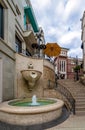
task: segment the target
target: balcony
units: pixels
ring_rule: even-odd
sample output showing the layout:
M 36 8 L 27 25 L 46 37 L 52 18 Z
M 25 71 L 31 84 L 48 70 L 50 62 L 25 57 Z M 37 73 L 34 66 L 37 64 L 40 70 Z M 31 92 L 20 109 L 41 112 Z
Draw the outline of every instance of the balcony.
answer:
M 37 43 L 37 39 L 36 39 L 34 34 L 32 30 L 28 31 L 29 30 L 25 31 L 24 32 L 23 36 L 26 43 L 27 44 Z
M 24 30 L 27 31 L 33 31 L 32 25 L 31 24 L 27 24 L 25 25 L 24 26 Z
M 34 14 L 33 10 L 31 6 L 28 6 L 24 8 L 24 14 L 25 12 L 24 18 L 24 22 L 26 26 L 26 18 L 28 18 L 31 24 L 34 31 L 34 32 L 38 32 L 39 30 L 39 28 Z

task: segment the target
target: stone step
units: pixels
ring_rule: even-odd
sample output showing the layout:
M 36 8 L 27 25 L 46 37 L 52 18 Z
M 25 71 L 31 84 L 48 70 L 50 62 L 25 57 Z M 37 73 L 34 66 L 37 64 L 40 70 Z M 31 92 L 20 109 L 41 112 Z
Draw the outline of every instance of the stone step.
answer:
M 75 97 L 85 97 L 85 93 L 73 93 L 70 91 L 74 96 Z
M 75 96 L 82 96 L 80 97 L 85 96 L 85 92 L 78 92 L 80 93 L 76 92 L 72 92 L 70 89 L 69 91 Z
M 75 84 L 75 87 L 74 84 L 71 84 L 71 86 L 62 84 L 65 86 L 70 89 L 74 88 L 76 90 L 80 90 L 85 89 L 85 87 L 78 85 Z
M 85 96 L 83 95 L 80 96 L 76 95 L 73 97 L 76 99 L 85 99 Z
M 83 111 L 84 110 L 85 112 L 85 105 L 82 105 L 78 106 L 80 105 L 75 105 L 75 110 L 77 111 L 81 110 L 79 111 Z
M 82 99 L 80 100 L 85 99 L 85 96 L 81 96 L 73 95 L 73 96 L 75 100 Z
M 74 97 L 85 97 L 85 94 L 75 94 Z
M 60 84 L 67 88 L 71 93 L 73 96 L 75 100 L 75 107 L 76 115 L 85 115 L 85 88 L 82 84 L 81 85 L 79 81 L 77 82 L 76 82 L 69 80 L 63 80 L 59 82 L 61 83 Z
M 76 111 L 76 115 L 81 116 L 85 116 L 85 111 Z
M 83 90 L 76 90 L 72 89 L 72 90 L 67 88 L 68 90 L 74 93 L 81 94 L 79 93 L 85 94 L 85 90 L 81 89 Z
M 77 102 L 74 104 L 79 105 L 85 105 L 85 101 L 80 101 L 82 102 Z
M 75 106 L 76 111 L 85 111 L 85 104 L 84 106 L 80 105 L 82 106 Z
M 83 98 L 76 98 L 75 100 L 76 104 L 78 101 L 78 103 L 81 102 L 85 102 L 85 99 Z
M 73 92 L 76 93 L 83 93 L 84 95 L 85 91 L 84 89 L 82 89 L 80 90 L 76 88 L 77 89 L 71 88 L 67 88 L 68 90 Z
M 66 86 L 66 88 L 71 89 L 73 88 L 75 90 L 80 90 L 80 92 L 83 88 L 85 91 L 85 87 L 78 86 L 74 87 L 75 86 L 71 87 L 73 86 Z
M 75 93 L 75 95 L 73 96 L 78 97 L 85 97 L 85 93 Z
M 85 106 L 76 106 L 75 109 L 77 111 L 85 111 Z
M 79 97 L 75 96 L 74 95 L 74 99 L 77 100 L 85 100 L 85 96 L 77 96 Z
M 79 101 L 74 103 L 77 105 L 85 105 L 85 101 Z

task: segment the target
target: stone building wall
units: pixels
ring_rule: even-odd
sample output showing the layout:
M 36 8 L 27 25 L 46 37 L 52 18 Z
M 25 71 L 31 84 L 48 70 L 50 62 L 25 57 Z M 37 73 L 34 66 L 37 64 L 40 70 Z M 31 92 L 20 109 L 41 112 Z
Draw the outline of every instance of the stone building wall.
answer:
M 43 59 L 34 58 L 25 56 L 24 55 L 16 54 L 16 69 L 15 84 L 15 96 L 16 98 L 25 97 L 33 97 L 31 96 L 35 94 L 39 97 L 42 97 L 43 95 L 43 86 L 42 88 L 43 84 L 42 78 L 43 76 Z M 29 87 L 27 82 L 26 82 L 22 76 L 21 71 L 23 70 L 27 70 L 29 65 L 32 64 L 33 66 L 33 70 L 36 70 L 42 72 L 41 78 L 39 80 L 35 85 L 32 91 L 29 91 Z
M 0 3 L 3 6 L 4 10 L 4 39 L 0 38 L 0 59 L 2 63 L 2 75 L 0 79 L 0 83 L 1 81 L 0 87 L 2 87 L 2 89 L 0 89 L 2 91 L 1 94 L 0 98 L 2 97 L 2 99 L 0 99 L 0 102 L 3 101 L 12 99 L 16 98 L 25 97 L 32 97 L 33 94 L 35 94 L 39 97 L 41 97 L 45 96 L 46 89 L 48 89 L 48 80 L 50 80 L 54 82 L 55 78 L 54 68 L 52 64 L 43 59 L 39 58 L 35 58 L 29 57 L 29 58 L 23 55 L 16 54 L 16 48 L 15 39 L 15 35 L 17 35 L 20 39 L 22 43 L 22 48 L 23 50 L 26 49 L 26 45 L 23 37 L 24 25 L 24 21 L 23 23 L 24 17 L 24 9 L 21 0 L 1 0 Z M 34 91 L 29 91 L 27 83 L 26 83 L 21 74 L 21 70 L 26 69 L 28 69 L 28 65 L 31 63 L 32 63 L 34 68 L 35 69 L 42 72 L 41 78 L 39 80 L 36 84 L 34 89 L 32 90 Z M 16 5 L 18 5 L 19 12 L 17 13 L 16 9 Z M 49 94 L 46 95 L 49 97 Z M 27 43 L 28 45 L 29 47 L 29 43 Z M 0 67 L 1 69 L 1 65 Z M 2 79 L 3 77 L 3 81 Z
M 46 80 L 50 80 L 55 82 L 55 78 L 54 71 L 47 66 L 44 66 L 44 68 L 43 73 L 44 71 L 43 78 Z
M 82 46 L 83 52 L 82 50 L 83 56 L 83 68 L 84 78 L 85 76 L 85 11 L 84 11 L 81 21 L 81 32 L 82 30 L 81 34 Z
M 1 0 L 0 3 L 3 6 L 4 10 L 4 38 L 0 38 L 0 57 L 2 64 L 2 73 L 0 80 L 1 84 L 0 85 L 2 91 L 0 95 L 1 95 L 0 98 L 1 98 L 0 102 L 7 100 L 13 99 L 14 97 L 14 85 L 15 69 L 15 52 L 16 48 L 15 41 L 15 36 L 16 32 L 21 38 L 24 45 L 25 44 L 24 41 L 22 33 L 23 33 L 23 28 L 24 24 L 23 20 L 23 15 L 24 11 L 23 6 L 21 1 L 16 1 L 15 3 L 15 0 L 12 2 L 11 0 L 5 1 L 7 0 Z M 21 15 L 17 14 L 16 9 L 16 5 L 15 7 L 16 3 L 18 5 L 20 9 Z M 1 69 L 1 65 L 0 67 Z
M 38 97 L 45 97 L 46 93 L 47 92 L 47 96 L 49 97 L 49 92 L 46 91 L 50 90 L 49 89 L 49 83 L 48 81 L 50 80 L 54 83 L 51 85 L 54 85 L 55 79 L 55 74 L 53 64 L 48 61 L 44 59 L 40 58 L 36 58 L 28 57 L 22 55 L 16 54 L 16 71 L 15 86 L 15 96 L 16 98 L 27 97 L 32 97 L 35 93 L 37 96 Z M 21 72 L 22 70 L 26 70 L 28 69 L 28 65 L 31 64 L 33 65 L 33 70 L 36 70 L 42 72 L 42 74 L 40 78 L 35 85 L 32 91 L 29 90 L 29 87 L 27 83 L 22 76 Z M 50 95 L 52 96 L 53 94 L 55 98 L 55 93 L 57 92 L 55 92 Z
M 12 49 L 8 47 L 6 43 L 0 39 L 0 56 L 2 63 L 2 75 L 1 73 L 2 80 L 0 77 L 0 82 L 2 82 L 1 86 L 0 86 L 2 89 L 1 88 L 2 92 L 1 91 L 2 95 L 1 99 L 2 97 L 1 101 L 10 100 L 8 99 L 13 99 L 14 97 L 14 81 L 15 67 L 15 53 Z

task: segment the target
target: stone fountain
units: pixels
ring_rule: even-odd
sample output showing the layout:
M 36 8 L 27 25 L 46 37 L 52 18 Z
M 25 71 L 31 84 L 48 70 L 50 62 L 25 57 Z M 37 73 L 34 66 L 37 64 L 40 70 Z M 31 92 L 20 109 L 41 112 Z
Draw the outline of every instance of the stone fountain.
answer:
M 36 70 L 30 69 L 26 70 L 23 70 L 21 71 L 23 78 L 27 81 L 29 90 L 32 90 L 34 87 L 36 83 L 40 78 L 42 74 L 41 72 Z
M 56 119 L 61 116 L 62 112 L 62 108 L 64 104 L 65 103 L 61 100 L 53 98 L 47 98 L 39 99 L 39 101 L 43 103 L 44 102 L 49 102 L 48 104 L 40 105 L 36 101 L 36 97 L 35 94 L 32 98 L 32 102 L 30 107 L 30 105 L 28 106 L 29 101 L 30 103 L 30 99 L 22 99 L 22 100 L 20 99 L 8 101 L 4 102 L 0 104 L 0 121 L 5 122 L 10 124 L 21 125 L 29 125 L 40 124 L 48 122 L 53 120 Z M 22 104 L 25 103 L 25 105 Z M 26 105 L 27 102 L 27 107 Z

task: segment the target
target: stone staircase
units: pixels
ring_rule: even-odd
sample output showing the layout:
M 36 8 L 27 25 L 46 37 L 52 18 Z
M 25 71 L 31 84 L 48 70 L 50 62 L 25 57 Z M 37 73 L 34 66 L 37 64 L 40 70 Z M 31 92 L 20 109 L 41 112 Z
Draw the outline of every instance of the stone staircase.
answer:
M 73 96 L 75 100 L 75 109 L 76 115 L 85 115 L 85 86 L 80 83 L 79 81 L 75 81 L 67 79 L 65 80 L 58 80 L 58 82 L 68 89 L 71 93 Z

